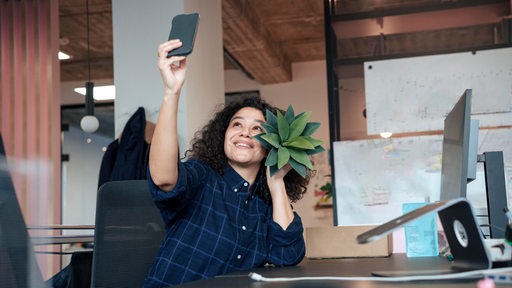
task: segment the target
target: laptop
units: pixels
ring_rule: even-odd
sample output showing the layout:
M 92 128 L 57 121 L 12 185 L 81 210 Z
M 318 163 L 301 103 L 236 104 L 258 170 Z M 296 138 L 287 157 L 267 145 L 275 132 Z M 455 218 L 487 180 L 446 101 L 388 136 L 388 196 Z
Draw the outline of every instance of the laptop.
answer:
M 2 140 L 2 136 L 0 133 L 0 268 L 0 287 L 5 288 L 30 287 L 44 287 L 44 283 L 41 272 L 37 263 L 31 240 L 28 234 L 26 227 L 16 195 L 12 180 L 8 169 L 6 155 Z
M 432 275 L 452 273 L 485 269 L 490 269 L 492 266 L 492 262 L 489 252 L 486 248 L 482 234 L 475 219 L 470 203 L 464 198 L 459 198 L 453 200 L 433 203 L 424 206 L 389 221 L 357 236 L 358 243 L 362 244 L 371 242 L 380 238 L 390 233 L 411 221 L 431 213 L 437 212 L 444 231 L 454 259 L 452 264 L 449 269 L 407 270 L 373 271 L 372 275 L 387 277 L 425 275 Z

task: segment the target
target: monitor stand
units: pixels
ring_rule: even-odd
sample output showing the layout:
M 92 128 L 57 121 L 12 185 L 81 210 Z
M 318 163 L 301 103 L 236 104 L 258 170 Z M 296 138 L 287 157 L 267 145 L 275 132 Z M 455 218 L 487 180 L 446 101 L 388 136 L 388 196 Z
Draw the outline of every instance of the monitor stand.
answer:
M 412 269 L 404 270 L 377 271 L 371 272 L 375 276 L 389 277 L 406 276 L 435 275 L 485 269 L 490 269 L 492 266 L 491 258 L 485 244 L 481 233 L 474 216 L 470 203 L 462 199 L 449 206 L 438 211 L 438 215 L 447 238 L 454 260 L 448 269 L 438 269 L 416 270 Z
M 508 220 L 504 210 L 507 206 L 508 201 L 507 199 L 505 181 L 503 155 L 503 151 L 494 151 L 490 152 L 485 152 L 477 157 L 478 162 L 484 163 L 486 189 L 487 203 L 487 209 L 489 225 L 490 238 L 497 239 L 505 237 L 505 229 L 508 224 Z

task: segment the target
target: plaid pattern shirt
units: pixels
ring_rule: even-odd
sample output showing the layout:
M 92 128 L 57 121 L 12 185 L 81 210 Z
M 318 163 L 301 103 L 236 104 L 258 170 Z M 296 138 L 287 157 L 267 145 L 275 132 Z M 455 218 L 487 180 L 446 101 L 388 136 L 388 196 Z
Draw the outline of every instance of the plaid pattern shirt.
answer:
M 166 225 L 166 234 L 152 268 L 144 283 L 144 287 L 167 287 L 191 281 L 265 265 L 269 263 L 279 266 L 295 265 L 301 261 L 306 253 L 301 219 L 296 213 L 292 223 L 284 231 L 272 218 L 272 207 L 255 194 L 261 183 L 257 182 L 249 188 L 249 184 L 230 167 L 226 168 L 224 175 L 220 175 L 203 162 L 196 159 L 191 159 L 178 165 L 179 177 L 175 188 L 169 192 L 162 192 L 148 176 L 151 193 Z

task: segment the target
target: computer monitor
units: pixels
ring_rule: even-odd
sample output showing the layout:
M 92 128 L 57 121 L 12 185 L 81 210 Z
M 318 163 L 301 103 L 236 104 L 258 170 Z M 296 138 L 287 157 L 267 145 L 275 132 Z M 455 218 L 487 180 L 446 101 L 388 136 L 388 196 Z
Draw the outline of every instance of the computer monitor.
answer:
M 0 268 L 0 287 L 4 288 L 25 287 L 43 287 L 44 283 L 35 256 L 17 198 L 9 170 L 1 133 L 0 136 Z
M 440 201 L 446 201 L 461 197 L 466 197 L 467 183 L 477 178 L 476 177 L 478 135 L 478 120 L 471 120 L 471 105 L 472 89 L 467 89 L 459 99 L 447 116 L 444 121 L 444 129 L 442 151 L 441 186 L 440 193 Z

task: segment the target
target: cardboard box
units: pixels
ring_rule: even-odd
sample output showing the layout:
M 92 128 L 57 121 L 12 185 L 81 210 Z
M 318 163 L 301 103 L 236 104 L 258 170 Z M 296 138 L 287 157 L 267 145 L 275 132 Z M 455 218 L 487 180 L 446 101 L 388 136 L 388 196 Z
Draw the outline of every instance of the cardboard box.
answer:
M 358 257 L 386 257 L 390 255 L 393 249 L 392 234 L 367 244 L 358 244 L 356 240 L 356 236 L 376 226 L 327 226 L 325 227 L 306 227 L 305 237 L 306 245 L 306 257 L 311 258 L 335 258 Z

